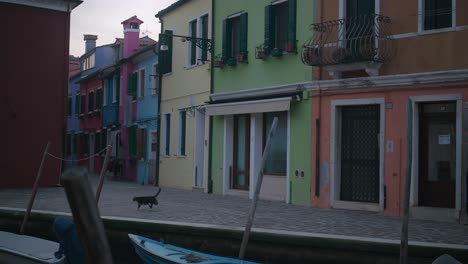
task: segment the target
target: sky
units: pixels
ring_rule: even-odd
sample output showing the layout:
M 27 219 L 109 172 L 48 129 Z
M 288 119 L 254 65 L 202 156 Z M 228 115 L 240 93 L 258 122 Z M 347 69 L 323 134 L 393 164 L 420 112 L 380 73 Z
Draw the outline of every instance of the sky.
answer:
M 81 4 L 72 11 L 71 17 L 70 40 L 70 54 L 79 57 L 84 53 L 85 44 L 83 38 L 84 34 L 98 35 L 97 46 L 113 43 L 117 37 L 123 37 L 123 30 L 121 22 L 135 15 L 144 22 L 140 28 L 140 36 L 147 35 L 156 41 L 160 30 L 159 20 L 154 16 L 157 12 L 165 8 L 177 0 L 84 0 Z

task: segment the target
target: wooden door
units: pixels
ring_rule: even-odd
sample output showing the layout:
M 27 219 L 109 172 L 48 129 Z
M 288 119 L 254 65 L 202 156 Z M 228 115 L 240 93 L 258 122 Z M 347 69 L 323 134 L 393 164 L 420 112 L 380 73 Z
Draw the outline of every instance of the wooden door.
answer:
M 250 177 L 249 173 L 250 169 L 250 115 L 246 114 L 247 115 L 236 115 L 234 118 L 234 144 L 233 151 L 234 149 L 233 158 L 233 171 L 232 188 L 235 189 L 245 190 L 249 190 L 249 181 Z

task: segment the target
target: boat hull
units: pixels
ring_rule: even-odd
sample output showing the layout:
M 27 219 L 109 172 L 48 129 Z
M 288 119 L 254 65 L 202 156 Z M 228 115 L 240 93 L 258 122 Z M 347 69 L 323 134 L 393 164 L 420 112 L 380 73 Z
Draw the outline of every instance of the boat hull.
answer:
M 65 257 L 57 259 L 54 254 L 59 249 L 59 244 L 55 242 L 34 237 L 5 232 L 0 231 L 0 264 L 12 263 L 19 264 L 65 264 Z
M 237 259 L 217 256 L 204 253 L 179 247 L 153 240 L 143 237 L 131 234 L 128 235 L 128 236 L 138 255 L 145 264 L 186 264 L 190 263 L 209 264 L 256 264 L 255 262 L 245 261 Z

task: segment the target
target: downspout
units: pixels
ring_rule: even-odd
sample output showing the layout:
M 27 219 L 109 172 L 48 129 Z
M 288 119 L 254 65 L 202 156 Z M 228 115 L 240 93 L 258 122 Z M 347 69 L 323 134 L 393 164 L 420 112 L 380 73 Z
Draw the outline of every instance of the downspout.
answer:
M 318 95 L 317 93 L 318 99 L 318 109 L 316 121 L 316 147 L 315 176 L 316 174 L 315 181 L 315 196 L 318 197 L 320 196 L 320 183 L 321 185 L 320 176 L 320 133 L 321 125 L 320 127 L 321 113 L 321 94 L 320 83 L 318 86 Z M 323 23 L 323 7 L 324 1 L 322 0 L 320 2 L 320 23 Z M 319 74 L 318 78 L 319 80 L 318 84 L 323 78 L 323 67 L 319 66 Z
M 159 63 L 160 59 L 160 54 L 159 49 L 161 40 L 159 38 L 158 43 L 158 72 L 155 73 L 158 77 L 159 92 L 158 97 L 157 116 L 156 121 L 157 119 L 157 132 L 156 130 L 157 138 L 156 146 L 157 151 L 156 156 L 156 167 L 157 165 L 154 186 L 159 186 L 159 178 L 160 162 L 160 158 L 161 148 L 160 150 L 161 134 L 160 132 L 161 128 L 161 106 L 162 84 L 162 75 L 160 75 L 160 67 Z M 163 32 L 163 19 L 159 16 L 159 21 L 161 25 L 160 33 L 162 34 Z M 155 17 L 157 18 L 156 14 Z
M 207 193 L 213 193 L 212 169 L 212 148 L 213 126 L 213 116 L 209 116 L 209 140 L 208 147 L 209 145 L 208 154 L 208 188 Z M 214 62 L 213 55 L 215 46 L 214 35 L 214 20 L 215 0 L 212 0 L 211 9 L 211 27 L 212 53 L 209 55 L 211 56 L 210 61 L 210 94 L 212 94 L 214 89 L 213 90 L 214 84 Z M 211 102 L 211 97 L 210 100 Z

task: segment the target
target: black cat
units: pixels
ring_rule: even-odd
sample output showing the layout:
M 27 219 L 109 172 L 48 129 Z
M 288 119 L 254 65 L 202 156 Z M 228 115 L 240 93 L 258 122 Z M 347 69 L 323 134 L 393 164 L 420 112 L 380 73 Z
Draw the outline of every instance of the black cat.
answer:
M 159 188 L 158 192 L 153 196 L 145 196 L 135 197 L 134 196 L 133 201 L 136 201 L 138 204 L 138 210 L 141 206 L 142 205 L 149 205 L 149 206 L 151 209 L 153 205 L 158 205 L 157 197 L 161 191 L 161 188 Z

